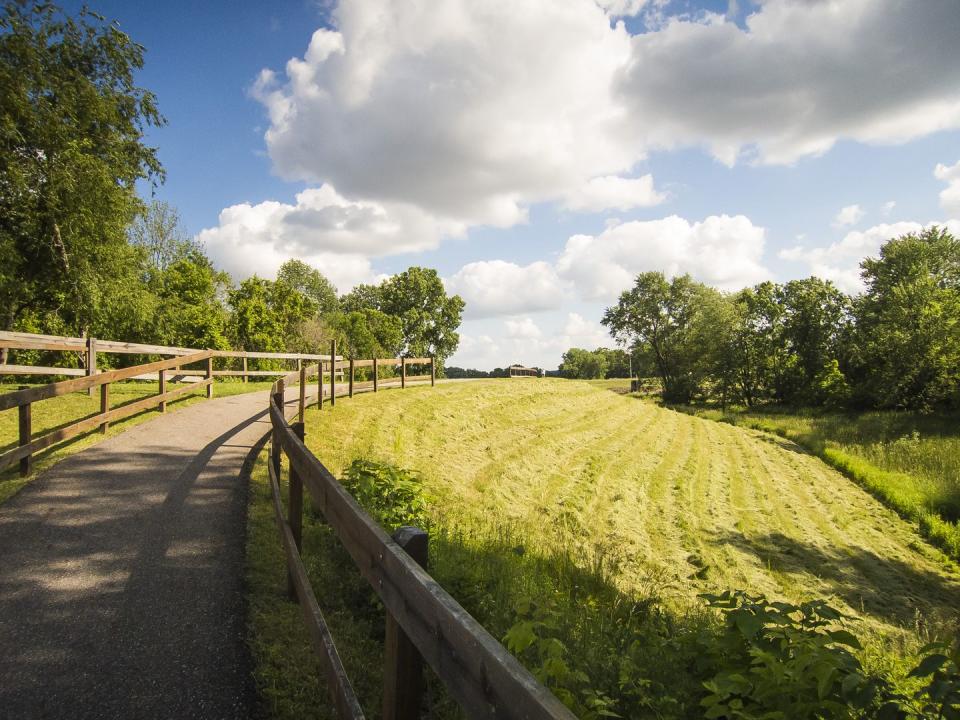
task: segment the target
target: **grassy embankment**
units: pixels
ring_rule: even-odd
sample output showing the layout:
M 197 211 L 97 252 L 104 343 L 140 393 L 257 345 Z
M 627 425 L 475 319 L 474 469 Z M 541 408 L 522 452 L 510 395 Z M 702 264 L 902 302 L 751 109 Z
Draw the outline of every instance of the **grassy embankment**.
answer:
M 34 473 L 26 478 L 20 478 L 17 464 L 0 473 L 0 504 L 42 472 L 67 456 L 151 418 L 158 410 L 151 409 L 111 424 L 106 435 L 95 430 L 54 446 L 34 455 L 33 462 Z M 100 409 L 100 397 L 98 389 L 92 397 L 87 392 L 73 393 L 31 404 L 31 418 L 34 437 L 99 413 Z M 136 381 L 110 384 L 112 409 L 158 393 L 158 382 Z M 11 409 L 0 413 L 0 454 L 18 445 L 18 409 Z M 215 397 L 268 389 L 271 383 L 257 382 L 245 383 L 229 381 L 215 383 Z M 196 394 L 192 393 L 168 403 L 168 411 L 173 411 L 204 400 L 202 387 Z M 17 385 L 0 383 L 0 393 L 11 392 L 17 389 Z
M 842 414 L 811 411 L 790 412 L 779 409 L 718 411 L 699 408 L 684 408 L 702 417 L 773 433 L 797 443 L 861 485 L 906 519 L 917 524 L 921 534 L 956 560 L 960 560 L 960 434 L 957 417 L 892 411 Z
M 705 420 L 579 382 L 510 380 L 457 383 L 363 396 L 307 415 L 307 444 L 336 475 L 359 457 L 389 462 L 419 472 L 429 510 L 431 571 L 446 588 L 498 638 L 525 619 L 544 640 L 522 657 L 531 668 L 545 673 L 544 653 L 557 652 L 571 673 L 556 672 L 549 683 L 583 699 L 613 697 L 612 709 L 626 716 L 697 717 L 703 692 L 698 667 L 718 630 L 696 594 L 738 587 L 790 602 L 825 597 L 851 618 L 847 624 L 865 643 L 860 656 L 868 669 L 901 680 L 919 643 L 953 630 L 960 597 L 960 576 L 954 563 L 919 538 L 913 527 L 846 478 L 790 442 L 751 430 Z M 249 543 L 252 631 L 259 683 L 267 714 L 277 717 L 309 716 L 327 704 L 295 605 L 284 603 L 284 573 L 262 457 L 254 471 Z M 370 716 L 379 714 L 382 619 L 376 604 L 324 524 L 311 520 L 305 524 L 305 561 L 348 668 Z M 449 716 L 442 693 L 430 692 L 436 716 Z

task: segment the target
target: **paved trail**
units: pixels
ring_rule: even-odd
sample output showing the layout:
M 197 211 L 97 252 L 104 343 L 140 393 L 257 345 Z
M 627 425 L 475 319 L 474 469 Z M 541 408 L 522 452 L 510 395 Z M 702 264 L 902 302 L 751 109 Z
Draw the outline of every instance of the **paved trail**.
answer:
M 245 641 L 243 584 L 246 484 L 237 478 L 247 455 L 269 429 L 265 393 L 260 392 L 207 401 L 157 417 L 60 462 L 0 507 L 0 718 L 246 718 L 252 705 L 252 685 Z

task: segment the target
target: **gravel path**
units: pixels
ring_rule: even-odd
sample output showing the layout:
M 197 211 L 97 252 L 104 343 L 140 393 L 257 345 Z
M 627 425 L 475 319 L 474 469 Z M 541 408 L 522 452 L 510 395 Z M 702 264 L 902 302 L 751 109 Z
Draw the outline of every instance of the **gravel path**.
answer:
M 246 645 L 243 585 L 246 483 L 237 480 L 246 457 L 269 430 L 265 393 L 259 392 L 207 401 L 157 417 L 63 460 L 0 507 L 0 718 L 247 718 L 254 703 Z

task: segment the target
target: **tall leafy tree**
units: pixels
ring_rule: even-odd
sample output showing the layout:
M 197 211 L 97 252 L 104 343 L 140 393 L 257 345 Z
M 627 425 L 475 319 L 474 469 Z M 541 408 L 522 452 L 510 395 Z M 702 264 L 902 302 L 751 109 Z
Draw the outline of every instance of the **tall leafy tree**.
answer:
M 229 303 L 231 310 L 229 336 L 234 348 L 251 351 L 281 352 L 296 349 L 302 323 L 315 316 L 316 306 L 309 298 L 282 282 L 273 282 L 255 276 L 245 280 L 235 289 L 229 293 Z
M 662 382 L 664 399 L 671 402 L 690 402 L 710 373 L 714 351 L 712 347 L 715 328 L 708 326 L 712 318 L 721 316 L 720 312 L 708 315 L 701 311 L 709 303 L 714 303 L 721 297 L 717 291 L 693 280 L 689 275 L 678 276 L 669 282 L 662 272 L 646 272 L 638 275 L 632 288 L 622 293 L 617 304 L 605 310 L 602 322 L 618 340 L 631 346 L 637 345 L 649 355 Z
M 103 280 L 116 278 L 132 262 L 125 231 L 141 205 L 134 189 L 138 179 L 162 180 L 163 172 L 155 150 L 144 143 L 145 129 L 163 124 L 154 95 L 134 83 L 134 72 L 143 66 L 144 50 L 119 29 L 85 9 L 72 19 L 50 3 L 7 2 L 0 11 L 0 329 L 12 329 L 27 313 L 37 317 L 52 313 L 73 332 L 82 332 L 94 322 L 104 300 Z
M 277 280 L 284 283 L 305 295 L 314 301 L 320 314 L 324 315 L 336 311 L 338 306 L 337 290 L 333 283 L 318 270 L 298 259 L 292 259 L 285 262 L 279 269 L 277 276 Z
M 857 344 L 861 399 L 878 407 L 930 408 L 939 405 L 956 404 L 960 398 L 960 251 L 960 241 L 944 229 L 934 227 L 917 234 L 909 234 L 889 241 L 881 248 L 879 257 L 865 260 L 861 266 L 867 289 L 857 306 Z
M 465 303 L 459 295 L 448 296 L 436 270 L 414 266 L 389 278 L 379 288 L 379 310 L 400 320 L 403 332 L 403 352 L 409 357 L 434 356 L 441 373 L 444 360 L 454 353 L 459 343 L 458 328 L 460 324 Z
M 341 352 L 352 358 L 380 358 L 397 357 L 403 347 L 403 333 L 400 319 L 370 308 L 346 313 L 339 313 L 329 316 L 331 325 L 339 337 Z
M 562 362 L 559 368 L 560 373 L 564 377 L 572 379 L 597 379 L 605 377 L 608 369 L 607 357 L 603 349 L 592 351 L 581 348 L 571 348 L 562 355 Z

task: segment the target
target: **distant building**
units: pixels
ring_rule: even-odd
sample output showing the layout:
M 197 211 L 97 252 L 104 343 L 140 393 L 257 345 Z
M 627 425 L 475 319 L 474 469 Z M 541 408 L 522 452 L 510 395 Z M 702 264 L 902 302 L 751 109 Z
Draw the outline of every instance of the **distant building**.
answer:
M 541 371 L 539 368 L 531 367 L 526 367 L 519 364 L 515 364 L 508 367 L 508 377 L 541 377 Z

